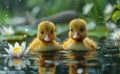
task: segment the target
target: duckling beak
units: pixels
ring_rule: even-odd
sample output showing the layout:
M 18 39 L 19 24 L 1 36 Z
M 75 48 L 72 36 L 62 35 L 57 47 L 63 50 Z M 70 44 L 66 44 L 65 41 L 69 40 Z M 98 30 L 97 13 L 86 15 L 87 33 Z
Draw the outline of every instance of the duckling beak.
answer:
M 80 37 L 81 36 L 77 33 L 79 32 L 75 32 L 73 36 L 73 39 L 78 40 Z
M 44 38 L 44 41 L 49 42 L 52 40 L 47 34 Z

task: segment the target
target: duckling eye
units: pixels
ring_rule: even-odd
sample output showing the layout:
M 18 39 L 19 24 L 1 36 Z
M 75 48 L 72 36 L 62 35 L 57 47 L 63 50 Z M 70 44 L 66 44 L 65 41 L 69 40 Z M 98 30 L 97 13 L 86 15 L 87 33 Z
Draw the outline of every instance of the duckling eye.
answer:
M 41 31 L 41 35 L 42 34 L 45 32 Z
M 84 29 L 82 28 L 80 28 L 80 31 L 84 31 Z
M 73 29 L 70 29 L 70 31 L 73 31 Z
M 53 33 L 53 30 L 50 32 Z

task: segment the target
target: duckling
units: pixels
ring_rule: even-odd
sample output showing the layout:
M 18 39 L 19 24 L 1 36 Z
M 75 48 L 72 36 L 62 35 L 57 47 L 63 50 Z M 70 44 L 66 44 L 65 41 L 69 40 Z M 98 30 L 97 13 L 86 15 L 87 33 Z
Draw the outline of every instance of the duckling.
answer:
M 30 43 L 29 47 L 31 51 L 46 51 L 59 50 L 61 48 L 58 42 L 55 41 L 56 36 L 55 35 L 55 27 L 54 23 L 53 23 L 49 21 L 45 21 L 41 22 L 38 26 L 38 28 L 37 37 Z
M 95 42 L 89 38 L 87 37 L 86 22 L 82 19 L 73 19 L 69 24 L 70 31 L 69 32 L 69 36 L 68 40 L 64 41 L 63 44 L 63 48 L 67 50 L 69 49 L 72 50 L 86 50 L 84 49 L 89 50 L 93 50 L 97 48 L 97 46 Z

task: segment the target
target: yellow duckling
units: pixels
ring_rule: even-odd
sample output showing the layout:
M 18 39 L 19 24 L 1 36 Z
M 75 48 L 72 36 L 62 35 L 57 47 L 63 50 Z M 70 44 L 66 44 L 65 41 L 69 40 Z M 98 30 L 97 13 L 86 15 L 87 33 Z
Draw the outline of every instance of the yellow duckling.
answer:
M 82 19 L 73 19 L 69 24 L 70 31 L 69 32 L 69 39 L 67 40 L 63 43 L 63 47 L 64 49 L 77 50 L 86 50 L 84 49 L 88 50 L 92 50 L 97 48 L 97 46 L 95 42 L 87 37 L 86 22 Z
M 46 51 L 59 50 L 60 48 L 60 47 L 59 43 L 55 41 L 55 36 L 56 38 L 55 33 L 55 26 L 52 22 L 48 21 L 45 21 L 41 22 L 38 26 L 37 38 L 36 38 L 31 42 L 29 46 L 30 50 L 30 52 L 33 51 Z

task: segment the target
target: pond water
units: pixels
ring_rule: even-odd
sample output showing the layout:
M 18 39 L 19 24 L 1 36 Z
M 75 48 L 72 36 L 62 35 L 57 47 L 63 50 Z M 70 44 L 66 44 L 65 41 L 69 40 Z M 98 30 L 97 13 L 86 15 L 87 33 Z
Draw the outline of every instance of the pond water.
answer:
M 44 52 L 40 52 L 40 54 L 29 54 L 22 58 L 12 58 L 5 54 L 0 55 L 0 74 L 120 74 L 120 60 L 118 56 L 116 55 L 119 55 L 117 49 L 119 47 L 109 46 L 101 46 L 103 47 L 99 47 L 96 51 L 73 51 L 63 50 L 58 52 L 54 51 Z M 43 55 L 40 55 L 41 54 Z
M 120 32 L 119 28 L 120 20 L 120 0 L 68 0 L 0 0 L 0 74 L 120 74 L 120 47 L 114 45 L 114 42 L 105 39 L 112 37 L 113 41 L 117 40 L 119 45 L 120 43 Z M 96 39 L 93 38 L 94 42 L 98 42 L 98 48 L 94 51 L 84 51 L 86 50 L 78 51 L 63 50 L 59 51 L 40 52 L 37 54 L 28 54 L 21 58 L 12 58 L 5 52 L 4 48 L 5 48 L 9 47 L 5 41 L 9 42 L 12 44 L 16 42 L 21 43 L 22 41 L 26 41 L 28 45 L 36 35 L 37 31 L 37 27 L 40 22 L 46 20 L 48 20 L 53 22 L 57 28 L 56 29 L 56 40 L 60 42 L 62 42 L 68 37 L 68 33 L 69 29 L 68 25 L 71 20 L 77 18 L 81 18 L 85 20 L 87 24 L 87 28 L 88 36 L 91 37 L 95 37 Z M 109 35 L 113 32 L 114 32 L 112 36 Z M 114 30 L 118 29 L 118 31 Z

